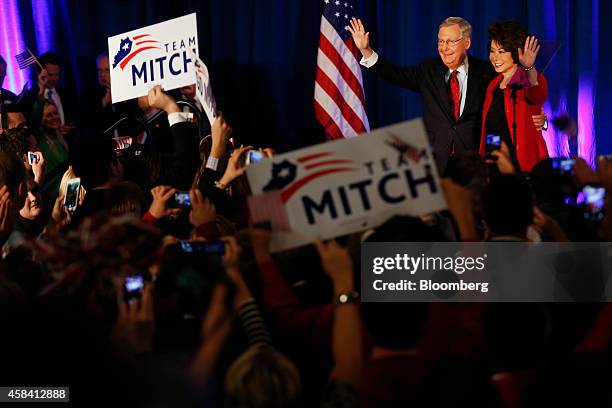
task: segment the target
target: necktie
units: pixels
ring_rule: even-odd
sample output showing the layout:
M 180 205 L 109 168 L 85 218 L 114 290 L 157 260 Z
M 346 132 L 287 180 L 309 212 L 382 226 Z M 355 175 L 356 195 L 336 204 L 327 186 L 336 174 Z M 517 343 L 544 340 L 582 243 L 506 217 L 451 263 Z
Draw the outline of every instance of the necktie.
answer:
M 457 76 L 459 72 L 456 70 L 451 73 L 449 83 L 449 97 L 452 114 L 453 113 L 455 121 L 458 121 L 460 108 L 460 91 L 459 84 Z
M 47 100 L 53 102 L 53 97 L 52 99 L 53 91 L 52 89 L 48 89 L 47 94 Z

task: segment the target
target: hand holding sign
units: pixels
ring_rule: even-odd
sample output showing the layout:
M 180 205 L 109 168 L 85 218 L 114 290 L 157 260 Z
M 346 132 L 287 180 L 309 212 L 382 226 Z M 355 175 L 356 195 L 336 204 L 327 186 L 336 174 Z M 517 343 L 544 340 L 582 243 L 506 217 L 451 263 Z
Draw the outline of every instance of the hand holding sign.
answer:
M 224 117 L 222 113 L 219 113 L 215 120 L 213 124 L 212 131 L 212 136 L 213 142 L 217 141 L 217 142 L 226 144 L 229 140 L 232 132 L 232 129 L 227 122 Z
M 149 105 L 156 108 L 164 110 L 168 114 L 176 112 L 181 112 L 178 106 L 172 97 L 166 94 L 159 85 L 157 85 L 150 89 L 147 96 Z
M 348 292 L 354 290 L 353 279 L 353 262 L 347 249 L 341 247 L 334 239 L 324 244 L 321 240 L 317 239 L 314 243 L 320 256 L 323 268 L 334 284 L 334 289 L 337 294 Z

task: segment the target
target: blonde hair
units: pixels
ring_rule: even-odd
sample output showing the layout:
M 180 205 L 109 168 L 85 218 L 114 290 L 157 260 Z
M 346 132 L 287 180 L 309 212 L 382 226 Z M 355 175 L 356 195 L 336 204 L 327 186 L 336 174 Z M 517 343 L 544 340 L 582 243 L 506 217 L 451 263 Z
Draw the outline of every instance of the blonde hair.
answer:
M 458 25 L 461 32 L 463 38 L 467 37 L 471 37 L 472 27 L 470 23 L 466 20 L 460 17 L 448 17 L 440 24 L 439 29 L 453 25 Z
M 301 385 L 299 373 L 292 361 L 283 354 L 268 346 L 253 347 L 246 351 L 232 364 L 227 373 L 225 381 L 225 388 L 227 399 L 226 407 L 257 408 L 276 408 L 299 407 L 301 399 Z

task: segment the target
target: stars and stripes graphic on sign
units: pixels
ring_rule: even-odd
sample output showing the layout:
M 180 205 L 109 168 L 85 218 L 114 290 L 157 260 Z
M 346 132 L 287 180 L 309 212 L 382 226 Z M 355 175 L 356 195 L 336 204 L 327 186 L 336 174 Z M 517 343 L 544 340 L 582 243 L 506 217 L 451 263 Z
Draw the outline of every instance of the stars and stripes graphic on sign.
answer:
M 366 112 L 362 75 L 359 63 L 359 52 L 347 28 L 350 20 L 354 15 L 353 1 L 324 0 L 325 4 L 321 21 L 320 38 L 318 53 L 314 98 L 315 116 L 325 129 L 328 136 L 333 139 L 353 137 L 361 133 L 369 131 L 369 124 Z
M 18 64 L 19 69 L 23 70 L 29 66 L 33 65 L 37 63 L 37 59 L 36 58 L 31 52 L 29 49 L 27 49 L 21 53 L 20 53 L 14 56 Z
M 152 49 L 161 49 L 161 45 L 160 42 L 152 38 L 150 34 L 144 34 L 133 36 L 131 40 L 128 35 L 125 39 L 121 39 L 119 49 L 114 57 L 113 68 L 116 68 L 117 64 L 123 70 L 130 60 L 140 53 Z
M 342 157 L 336 157 L 334 152 L 322 152 L 318 153 L 297 157 L 297 164 L 287 160 L 278 163 L 274 163 L 272 169 L 272 177 L 270 181 L 263 189 L 265 191 L 282 190 L 281 195 L 282 202 L 285 203 L 299 190 L 319 178 L 334 174 L 345 172 L 353 172 L 359 170 L 353 160 Z

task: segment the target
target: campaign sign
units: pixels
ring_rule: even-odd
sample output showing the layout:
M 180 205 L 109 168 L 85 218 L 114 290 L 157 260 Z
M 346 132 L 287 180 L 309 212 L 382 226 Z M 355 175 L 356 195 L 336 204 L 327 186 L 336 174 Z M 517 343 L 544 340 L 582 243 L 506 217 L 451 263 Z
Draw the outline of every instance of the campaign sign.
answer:
M 271 251 L 279 251 L 310 243 L 316 238 L 327 239 L 377 226 L 396 214 L 417 216 L 445 209 L 446 204 L 422 119 L 417 119 L 372 131 L 359 137 L 329 142 L 283 154 L 247 167 L 247 177 L 253 194 L 277 190 L 290 225 L 290 231 L 272 231 Z
M 206 65 L 193 53 L 192 58 L 194 62 L 196 78 L 196 96 L 208 118 L 209 122 L 212 126 L 216 117 L 216 101 L 215 101 L 211 86 L 209 72 Z
M 155 85 L 161 85 L 164 90 L 170 90 L 195 83 L 195 75 L 191 53 L 198 54 L 198 42 L 196 13 L 188 15 L 145 27 L 108 38 L 109 58 L 111 65 L 111 82 L 112 102 L 115 103 L 145 95 Z

